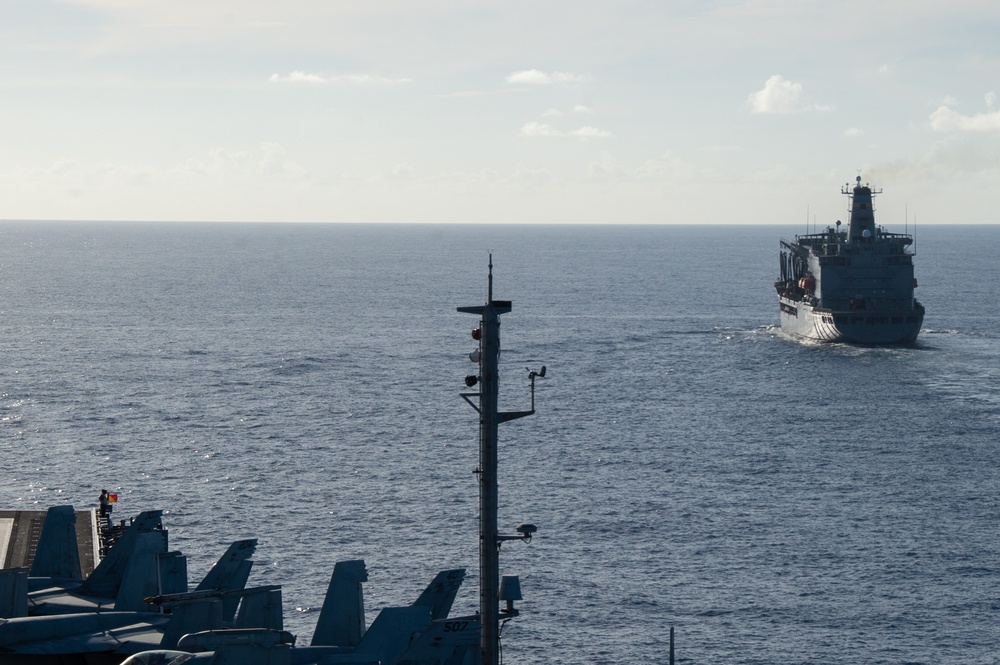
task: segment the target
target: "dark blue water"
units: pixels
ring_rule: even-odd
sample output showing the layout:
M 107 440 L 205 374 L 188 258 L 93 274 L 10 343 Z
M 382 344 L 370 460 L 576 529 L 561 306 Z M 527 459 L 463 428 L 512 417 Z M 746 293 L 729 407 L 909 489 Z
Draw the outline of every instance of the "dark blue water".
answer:
M 1000 628 L 1000 321 L 996 308 L 997 227 L 921 227 L 917 247 L 918 296 L 928 311 L 917 345 L 891 349 L 804 345 L 776 331 L 777 238 L 796 233 L 789 227 L 521 227 L 84 224 L 3 223 L 0 235 L 0 505 L 11 508 L 60 504 L 93 505 L 102 486 L 120 492 L 119 518 L 162 507 L 173 547 L 188 553 L 191 578 L 198 579 L 231 540 L 255 535 L 261 542 L 251 583 L 283 585 L 287 627 L 308 642 L 334 561 L 362 557 L 369 563 L 368 612 L 411 601 L 438 569 L 465 565 L 471 574 L 455 610 L 475 610 L 478 427 L 474 411 L 460 399 L 476 319 L 454 308 L 484 302 L 487 251 L 494 251 L 496 297 L 514 301 L 502 324 L 502 409 L 528 407 L 528 368 L 549 367 L 537 384 L 537 415 L 501 426 L 501 525 L 535 522 L 541 530 L 531 544 L 505 544 L 500 568 L 522 576 L 522 617 L 504 629 L 504 659 L 522 663 L 665 662 L 668 626 L 676 626 L 681 663 L 997 663 Z

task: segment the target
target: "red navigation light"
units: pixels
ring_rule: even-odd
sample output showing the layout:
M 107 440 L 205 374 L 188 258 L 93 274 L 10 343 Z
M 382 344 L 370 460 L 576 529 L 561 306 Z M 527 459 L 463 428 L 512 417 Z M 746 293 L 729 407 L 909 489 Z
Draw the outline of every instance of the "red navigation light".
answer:
M 476 341 L 481 340 L 482 334 L 481 328 L 477 328 L 472 330 L 471 335 L 473 339 L 478 340 Z

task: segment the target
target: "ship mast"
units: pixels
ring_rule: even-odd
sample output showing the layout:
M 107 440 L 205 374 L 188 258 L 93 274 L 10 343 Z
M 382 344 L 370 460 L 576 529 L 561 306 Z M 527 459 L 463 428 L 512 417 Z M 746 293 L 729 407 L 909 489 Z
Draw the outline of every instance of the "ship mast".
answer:
M 458 307 L 457 311 L 481 316 L 480 327 L 472 331 L 473 338 L 479 341 L 479 349 L 470 354 L 470 359 L 479 363 L 479 374 L 466 376 L 466 385 L 470 388 L 479 385 L 479 393 L 462 393 L 462 397 L 480 414 L 480 454 L 479 467 L 476 471 L 479 480 L 480 544 L 480 657 L 478 662 L 482 665 L 497 665 L 499 661 L 499 620 L 517 615 L 511 600 L 520 599 L 519 586 L 515 577 L 512 583 L 516 590 L 508 600 L 507 608 L 501 613 L 499 609 L 500 598 L 499 553 L 501 544 L 508 540 L 529 540 L 536 529 L 533 525 L 523 524 L 517 527 L 518 535 L 500 535 L 498 531 L 498 481 L 497 477 L 498 457 L 497 451 L 498 427 L 500 423 L 534 414 L 534 379 L 545 375 L 544 365 L 539 372 L 529 371 L 533 406 L 529 411 L 498 412 L 498 363 L 500 351 L 499 329 L 500 315 L 512 311 L 512 301 L 494 300 L 493 295 L 492 255 L 490 255 L 486 304 L 481 306 Z M 478 406 L 473 400 L 478 396 Z

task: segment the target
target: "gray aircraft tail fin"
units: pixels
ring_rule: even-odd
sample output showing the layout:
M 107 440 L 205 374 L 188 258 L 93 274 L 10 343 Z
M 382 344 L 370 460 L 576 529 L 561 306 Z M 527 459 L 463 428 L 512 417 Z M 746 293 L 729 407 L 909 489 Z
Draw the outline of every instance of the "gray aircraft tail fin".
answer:
M 179 552 L 166 552 L 158 554 L 157 559 L 158 583 L 157 588 L 160 595 L 184 593 L 188 591 L 187 557 Z
M 454 601 L 465 577 L 466 572 L 464 568 L 440 571 L 412 605 L 416 606 L 424 606 L 430 608 L 432 620 L 444 619 L 448 616 Z
M 11 618 L 27 616 L 28 596 L 28 568 L 10 568 L 0 570 L 0 618 Z
M 195 591 L 220 590 L 236 590 L 245 588 L 254 562 L 249 558 L 254 554 L 257 544 L 257 539 L 238 540 L 231 544 L 197 587 Z M 224 600 L 223 613 L 225 622 L 232 622 L 237 612 L 239 601 L 239 595 L 226 595 Z
M 479 654 L 480 626 L 477 616 L 468 616 L 434 621 L 429 629 L 420 634 L 410 645 L 398 660 L 402 663 L 435 663 L 441 665 L 465 665 L 478 662 Z
M 249 575 L 249 567 L 242 565 L 254 554 L 258 539 L 246 539 L 233 542 L 196 588 L 196 591 L 211 590 L 227 590 L 244 588 Z
M 143 599 L 159 594 L 159 575 L 160 555 L 173 554 L 175 558 L 182 554 L 165 552 L 165 543 L 159 532 L 139 533 L 133 544 L 119 587 L 114 607 L 115 611 L 151 611 Z
M 241 630 L 260 629 L 281 631 L 283 627 L 283 617 L 281 605 L 281 587 L 276 585 L 250 589 L 193 591 L 150 597 L 146 600 L 153 610 L 170 614 L 159 649 L 175 649 L 181 636 L 191 633 L 237 629 Z M 224 599 L 234 597 L 241 608 L 235 625 L 224 618 Z
M 175 603 L 170 603 L 171 617 L 165 628 L 159 647 L 161 649 L 177 649 L 178 640 L 185 635 L 210 630 L 217 630 L 223 628 L 222 609 L 222 601 L 217 597 L 207 597 Z
M 31 577 L 47 577 L 81 581 L 82 577 L 76 530 L 76 514 L 72 505 L 50 506 L 43 524 L 30 572 Z
M 312 640 L 311 646 L 334 646 L 353 647 L 359 644 L 365 631 L 365 622 L 362 584 L 368 580 L 367 570 L 363 559 L 336 562 Z
M 239 611 L 236 617 L 234 628 L 241 629 L 265 629 L 277 631 L 283 630 L 283 618 L 281 590 L 280 586 L 268 586 L 264 587 L 247 589 L 241 594 Z
M 230 578 L 228 590 L 232 591 L 245 589 L 250 573 L 253 564 L 253 560 L 246 560 L 239 563 L 239 567 L 234 576 Z M 224 619 L 228 622 L 233 622 L 239 605 L 239 595 L 235 594 L 227 594 L 224 598 Z
M 376 617 L 351 655 L 356 656 L 372 656 L 372 662 L 387 663 L 395 663 L 410 646 L 416 635 L 427 630 L 431 625 L 429 608 L 421 606 L 384 608 Z
M 131 524 L 79 588 L 79 593 L 91 596 L 105 598 L 115 598 L 118 594 L 130 556 L 141 534 L 156 533 L 163 541 L 161 551 L 167 551 L 167 531 L 162 529 L 161 510 L 143 512 L 133 520 Z

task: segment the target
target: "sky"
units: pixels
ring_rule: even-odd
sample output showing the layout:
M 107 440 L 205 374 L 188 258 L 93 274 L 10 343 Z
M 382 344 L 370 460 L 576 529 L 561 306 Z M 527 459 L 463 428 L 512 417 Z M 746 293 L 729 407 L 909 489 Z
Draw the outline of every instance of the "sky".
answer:
M 804 0 L 353 0 L 0 0 L 0 219 L 346 222 L 648 224 L 829 224 L 847 215 L 842 186 L 860 176 L 884 192 L 877 200 L 877 222 L 891 229 L 904 223 L 1000 223 L 1000 3 L 993 1 L 886 0 L 823 2 Z

